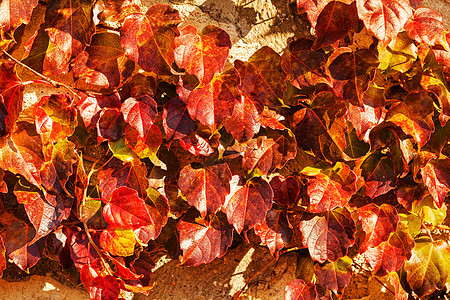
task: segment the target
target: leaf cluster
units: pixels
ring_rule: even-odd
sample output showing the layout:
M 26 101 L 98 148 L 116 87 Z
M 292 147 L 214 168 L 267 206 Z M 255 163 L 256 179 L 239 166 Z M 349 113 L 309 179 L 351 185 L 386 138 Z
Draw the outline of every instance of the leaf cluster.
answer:
M 268 47 L 262 47 L 246 61 L 227 62 L 231 42 L 227 32 L 211 24 L 201 30 L 183 23 L 178 11 L 167 5 L 155 5 L 144 12 L 131 0 L 46 0 L 3 1 L 0 7 L 1 60 L 0 73 L 0 272 L 6 268 L 6 255 L 22 270 L 28 270 L 44 256 L 59 260 L 63 270 L 78 269 L 81 281 L 94 299 L 118 299 L 122 290 L 149 294 L 154 252 L 162 250 L 188 267 L 208 263 L 224 255 L 233 242 L 258 239 L 276 258 L 289 250 L 299 252 L 297 279 L 286 285 L 286 299 L 331 299 L 341 296 L 355 268 L 355 256 L 363 257 L 369 273 L 390 287 L 397 300 L 410 296 L 427 297 L 443 289 L 450 279 L 450 248 L 446 215 L 450 185 L 450 68 L 450 33 L 444 29 L 441 15 L 410 0 L 296 0 L 294 12 L 309 20 L 316 39 L 295 38 L 281 55 Z M 40 80 L 22 81 L 17 70 L 31 68 L 45 83 L 64 86 L 69 93 L 44 96 L 30 108 L 24 108 L 24 86 L 44 82 Z M 30 29 L 28 22 L 41 13 L 40 28 Z M 20 47 L 24 57 L 12 57 Z M 57 82 L 55 78 L 70 78 L 68 82 Z

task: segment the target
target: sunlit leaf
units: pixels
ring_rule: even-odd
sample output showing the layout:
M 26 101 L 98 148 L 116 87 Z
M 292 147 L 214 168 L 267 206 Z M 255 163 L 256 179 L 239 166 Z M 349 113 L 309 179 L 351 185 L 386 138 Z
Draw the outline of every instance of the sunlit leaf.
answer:
M 306 283 L 301 279 L 295 279 L 295 280 L 288 282 L 285 288 L 285 300 L 314 300 L 318 299 L 317 291 L 316 290 L 316 286 L 312 283 Z
M 122 103 L 121 110 L 125 121 L 137 131 L 143 138 L 147 136 L 147 133 L 154 121 L 157 114 L 157 105 L 154 99 L 149 96 L 143 95 L 137 99 L 131 97 L 126 100 Z
M 212 80 L 215 73 L 220 73 L 223 69 L 231 44 L 230 38 L 224 30 L 212 25 L 205 26 L 199 34 L 197 34 L 197 29 L 190 24 L 180 28 L 180 36 L 175 38 L 175 43 L 176 47 L 174 51 L 175 59 L 176 64 L 181 68 L 185 69 L 189 74 L 196 75 L 200 82 L 205 84 Z
M 406 261 L 411 258 L 411 251 L 415 245 L 414 241 L 409 232 L 408 227 L 405 223 L 399 223 L 397 231 L 391 234 L 388 240 L 385 241 L 374 247 L 370 247 L 362 253 L 365 260 L 372 268 L 374 273 L 378 276 L 383 276 L 390 272 L 396 272 L 403 264 Z
M 289 45 L 289 51 L 285 51 L 282 56 L 282 60 L 281 64 L 283 69 L 287 75 L 287 81 L 295 87 L 300 88 L 303 86 L 314 85 L 318 83 L 326 83 L 328 82 L 325 68 L 326 60 L 322 51 L 312 51 L 311 48 L 314 42 L 308 39 L 301 38 L 291 42 Z
M 299 226 L 302 233 L 302 242 L 304 247 L 308 247 L 311 257 L 320 263 L 327 261 L 325 260 L 335 261 L 339 258 L 345 256 L 349 247 L 353 245 L 354 241 L 354 237 L 356 230 L 356 226 L 349 212 L 346 208 L 338 208 L 331 211 L 327 211 L 321 216 L 316 216 L 309 220 L 302 220 Z
M 441 112 L 439 118 L 441 125 L 445 125 L 450 118 L 450 89 L 445 79 L 441 78 L 437 78 L 433 76 L 423 75 L 421 79 L 420 83 L 423 88 L 429 92 L 431 92 L 436 96 L 439 101 Z
M 101 111 L 97 125 L 98 137 L 97 136 L 98 144 L 106 140 L 112 141 L 116 141 L 123 135 L 126 124 L 124 121 L 122 113 L 117 109 L 110 108 L 112 109 L 106 109 Z
M 283 130 L 288 128 L 279 121 L 281 121 L 285 120 L 285 117 L 279 114 L 276 111 L 269 109 L 266 105 L 261 113 L 260 112 L 259 118 L 259 122 L 262 127 L 266 128 L 270 128 L 276 130 Z
M 298 0 L 296 1 L 298 12 L 301 13 L 306 12 L 307 14 L 308 19 L 311 24 L 313 28 L 315 28 L 317 21 L 318 18 L 320 14 L 328 3 L 333 1 L 331 0 Z M 340 2 L 342 2 L 346 4 L 350 4 L 355 0 L 344 0 Z
M 177 97 L 167 102 L 164 106 L 163 115 L 163 122 L 162 122 L 166 137 L 167 144 L 170 145 L 173 140 L 178 139 L 184 138 L 190 134 L 196 129 L 196 125 L 190 116 L 188 112 L 185 104 Z
M 450 50 L 448 44 L 446 40 L 446 32 L 441 15 L 435 11 L 431 9 L 425 7 L 421 7 L 414 11 L 412 18 L 405 24 L 404 29 L 408 35 L 419 43 L 425 43 L 432 46 L 438 43 L 448 50 Z
M 262 105 L 280 105 L 283 94 L 286 88 L 285 80 L 286 76 L 281 66 L 281 56 L 269 47 L 265 46 L 260 49 L 251 56 L 247 62 L 236 60 L 234 64 L 239 73 L 241 80 L 239 88 L 242 93 L 253 101 Z
M 231 115 L 226 121 L 224 125 L 227 131 L 238 141 L 242 143 L 247 141 L 251 139 L 255 134 L 259 132 L 261 124 L 260 123 L 260 116 L 258 110 L 258 108 L 253 101 L 246 97 L 242 96 L 239 102 L 236 102 L 233 108 L 233 111 Z
M 443 205 L 445 198 L 446 194 L 450 191 L 450 158 L 443 158 L 441 159 L 432 159 L 422 168 L 421 172 L 423 180 L 424 185 L 426 185 L 434 200 L 439 209 Z
M 342 294 L 344 289 L 350 282 L 350 278 L 352 274 L 351 266 L 353 261 L 347 255 L 333 262 L 326 263 L 323 267 L 318 264 L 317 263 L 314 267 L 315 274 L 317 275 L 318 279 L 321 284 L 335 293 Z
M 0 137 L 5 136 L 13 132 L 15 123 L 22 109 L 24 86 L 18 77 L 17 77 L 15 65 L 0 63 L 0 106 L 1 110 L 0 125 Z M 1 10 L 1 5 L 6 2 L 2 2 L 0 5 L 0 12 Z M 1 19 L 1 12 L 0 17 Z
M 102 231 L 99 241 L 102 248 L 107 251 L 112 255 L 117 256 L 131 256 L 134 252 L 134 247 L 136 243 L 133 231 L 128 229 L 111 229 L 107 229 Z
M 265 221 L 263 223 L 255 225 L 254 230 L 255 234 L 261 238 L 261 242 L 267 246 L 273 256 L 278 257 L 281 249 L 289 244 L 293 235 L 293 230 L 287 219 L 285 214 L 280 210 L 272 209 L 267 212 Z
M 427 237 L 421 237 L 423 238 L 416 239 L 411 258 L 403 265 L 407 275 L 407 281 L 414 292 L 420 297 L 428 295 L 432 293 L 437 289 L 442 289 L 446 282 L 449 272 L 448 262 L 450 261 L 450 246 L 446 241 L 440 240 L 433 242 Z
M 395 191 L 394 191 L 397 197 L 398 202 L 403 205 L 403 207 L 409 211 L 411 211 L 414 203 L 420 203 L 425 196 L 429 193 L 427 189 L 424 185 L 420 184 L 414 185 L 399 185 Z
M 208 141 L 202 137 L 196 134 L 192 134 L 190 135 L 185 137 L 180 140 L 180 144 L 182 148 L 194 155 L 199 155 L 208 156 L 214 152 L 214 149 L 213 149 Z
M 220 164 L 209 166 L 203 168 L 195 169 L 190 165 L 183 168 L 180 172 L 180 176 L 178 180 L 178 185 L 181 191 L 186 197 L 188 203 L 197 208 L 203 217 L 209 214 L 215 213 L 223 204 L 225 200 L 225 196 L 230 193 L 230 182 L 232 175 L 227 163 Z
M 442 207 L 438 208 L 432 197 L 428 194 L 422 201 L 418 203 L 414 203 L 413 212 L 419 216 L 421 220 L 434 226 L 437 226 L 443 223 L 447 215 L 447 206 L 443 203 Z
M 145 15 L 136 13 L 126 17 L 121 29 L 120 43 L 129 58 L 136 62 L 145 70 L 161 75 L 166 74 L 170 74 L 170 66 L 174 60 L 175 38 L 178 34 L 177 26 L 181 21 L 178 11 L 167 5 L 158 4 L 150 7 Z
M 223 211 L 226 213 L 229 223 L 232 224 L 238 233 L 249 230 L 257 224 L 263 223 L 265 219 L 267 211 L 272 207 L 273 192 L 269 184 L 264 180 L 260 178 L 254 178 L 244 183 L 240 182 L 239 178 L 236 175 L 233 179 L 231 186 L 231 192 L 227 198 L 223 206 Z
M 398 72 L 406 72 L 412 65 L 417 58 L 417 47 L 414 42 L 405 32 L 401 32 L 386 46 L 378 45 L 378 49 L 379 53 L 378 58 L 380 62 L 378 67 L 384 74 L 388 74 Z
M 100 257 L 90 242 L 84 231 L 77 227 L 68 229 L 72 232 L 68 236 L 70 248 L 70 256 L 75 266 L 80 271 L 84 265 L 90 264 Z M 91 234 L 93 241 L 97 247 L 99 247 L 98 238 L 98 234 Z
M 359 17 L 364 23 L 367 28 L 374 33 L 375 36 L 383 43 L 387 44 L 391 39 L 395 37 L 404 26 L 405 24 L 412 15 L 412 9 L 409 0 L 356 0 L 358 13 Z
M 297 152 L 295 139 L 291 131 L 285 131 L 282 135 L 275 134 L 261 137 L 252 140 L 247 143 L 247 148 L 244 154 L 242 163 L 244 168 L 249 171 L 256 169 L 260 170 L 262 174 L 268 175 L 277 169 L 281 169 L 286 163 L 288 161 L 296 156 Z
M 125 145 L 129 147 L 138 157 L 142 159 L 147 157 L 151 158 L 155 157 L 158 150 L 162 143 L 162 136 L 161 131 L 157 125 L 154 124 L 146 127 L 144 138 L 133 127 L 129 126 L 125 129 Z
M 361 247 L 361 252 L 363 252 L 370 248 L 376 247 L 381 243 L 387 241 L 391 233 L 397 229 L 397 224 L 399 221 L 399 217 L 395 208 L 388 204 L 383 204 L 378 207 L 375 203 L 370 203 L 358 209 L 359 220 L 362 222 L 362 228 L 366 234 L 364 242 Z
M 187 222 L 181 220 L 178 224 L 177 228 L 180 234 L 180 246 L 183 251 L 183 256 L 181 261 L 184 265 L 191 266 L 196 266 L 205 263 L 211 263 L 216 257 L 220 257 L 224 255 L 231 244 L 233 239 L 233 229 L 230 224 L 218 221 L 203 225 Z
M 120 285 L 118 281 L 114 276 L 110 275 L 103 276 L 99 276 L 93 279 L 89 288 L 89 294 L 92 299 L 118 299 L 120 291 Z
M 86 128 L 90 128 L 92 126 L 96 126 L 101 112 L 103 108 L 115 108 L 120 109 L 121 105 L 120 97 L 116 94 L 112 94 L 107 96 L 101 95 L 89 96 L 81 92 L 81 99 L 76 105 L 80 115 L 84 122 Z
M 0 28 L 5 31 L 13 30 L 23 23 L 29 23 L 33 9 L 38 5 L 38 0 L 5 0 L 0 3 Z

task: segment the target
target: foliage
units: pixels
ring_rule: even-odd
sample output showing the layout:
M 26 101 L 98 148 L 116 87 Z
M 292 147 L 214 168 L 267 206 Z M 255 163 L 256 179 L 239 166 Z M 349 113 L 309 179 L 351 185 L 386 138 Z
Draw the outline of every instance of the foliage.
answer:
M 450 85 L 450 34 L 444 29 L 440 15 L 409 0 L 296 0 L 296 13 L 305 13 L 317 38 L 295 38 L 282 55 L 264 46 L 247 60 L 226 64 L 231 44 L 228 33 L 210 24 L 198 32 L 195 27 L 183 24 L 177 11 L 166 5 L 156 5 L 143 12 L 133 2 L 116 0 L 34 1 L 3 1 L 0 6 L 1 47 L 3 54 L 0 64 L 0 178 L 1 204 L 0 271 L 6 268 L 6 256 L 24 271 L 30 269 L 43 255 L 59 260 L 63 269 L 77 268 L 82 282 L 93 299 L 118 299 L 121 290 L 151 294 L 152 251 L 165 247 L 170 256 L 189 266 L 204 264 L 224 255 L 232 243 L 254 232 L 276 258 L 287 251 L 308 251 L 310 264 L 299 264 L 298 279 L 286 285 L 286 299 L 330 299 L 341 294 L 350 280 L 356 254 L 362 255 L 373 275 L 393 285 L 398 300 L 409 293 L 425 298 L 449 283 L 450 261 L 449 229 L 445 224 L 450 184 Z M 42 80 L 21 81 L 16 70 L 25 66 L 34 69 L 49 85 L 56 74 L 75 80 L 72 88 L 68 82 L 58 83 L 70 92 L 43 97 L 28 110 L 23 107 L 25 86 Z M 42 23 L 24 44 L 24 57 L 15 61 L 11 55 L 26 32 L 33 10 L 46 11 Z M 300 172 L 288 173 L 287 164 L 301 165 Z

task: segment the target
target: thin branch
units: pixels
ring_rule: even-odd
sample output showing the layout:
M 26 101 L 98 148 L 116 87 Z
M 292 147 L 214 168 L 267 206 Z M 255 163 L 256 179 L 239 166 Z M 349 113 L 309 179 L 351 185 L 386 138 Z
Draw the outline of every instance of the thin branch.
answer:
M 77 98 L 80 100 L 81 98 L 74 89 L 73 89 L 69 86 L 63 83 L 53 80 L 50 78 L 41 74 L 33 69 L 22 62 L 13 57 L 13 56 L 4 50 L 2 50 L 2 53 L 8 57 L 16 63 L 41 78 L 45 81 L 49 83 L 54 87 L 57 88 L 62 87 L 66 89 L 70 92 Z

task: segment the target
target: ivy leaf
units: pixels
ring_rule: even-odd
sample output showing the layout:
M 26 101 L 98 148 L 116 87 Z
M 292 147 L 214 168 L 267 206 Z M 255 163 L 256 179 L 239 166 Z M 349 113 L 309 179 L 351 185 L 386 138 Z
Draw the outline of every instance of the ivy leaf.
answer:
M 436 204 L 439 208 L 443 205 L 446 195 L 450 190 L 450 158 L 443 158 L 441 159 L 433 159 L 428 162 L 421 170 L 424 185 L 426 185 Z
M 173 140 L 177 139 L 181 139 L 189 135 L 196 129 L 196 125 L 190 116 L 187 109 L 185 105 L 177 96 L 169 101 L 164 105 L 163 116 L 163 120 L 162 124 L 166 135 L 166 141 L 169 146 Z
M 73 134 L 77 125 L 77 110 L 72 106 L 71 101 L 72 100 L 67 94 L 53 94 L 48 97 L 46 96 L 42 97 L 40 101 L 35 104 L 34 110 L 36 129 L 41 136 L 44 145 L 45 144 L 61 141 L 65 139 Z
M 129 77 L 134 69 L 134 64 L 128 60 L 123 49 L 120 44 L 120 35 L 110 32 L 102 32 L 93 35 L 90 45 L 74 59 L 72 63 L 74 76 L 78 79 L 77 85 L 86 84 L 90 87 L 109 89 L 121 86 L 122 82 Z
M 125 281 L 125 286 L 129 289 L 135 292 L 140 292 L 146 294 L 149 288 L 151 289 L 150 281 L 152 272 L 152 270 L 156 265 L 147 251 L 141 251 L 138 258 L 132 262 L 130 268 L 134 273 L 139 275 L 140 278 L 137 280 L 129 281 Z
M 432 197 L 430 195 L 426 195 L 421 202 L 413 204 L 413 211 L 416 215 L 420 217 L 421 221 L 437 226 L 443 223 L 447 215 L 447 206 L 443 203 L 442 207 L 438 208 Z
M 126 124 L 124 121 L 122 113 L 117 109 L 113 108 L 109 109 L 109 108 L 101 111 L 97 125 L 98 137 L 97 135 L 98 144 L 106 140 L 111 141 L 118 141 L 123 134 Z
M 95 260 L 99 258 L 98 254 L 94 248 L 90 243 L 89 240 L 84 231 L 77 227 L 68 229 L 72 232 L 68 236 L 70 248 L 70 256 L 75 266 L 80 271 L 84 265 L 92 264 Z M 92 238 L 97 247 L 99 247 L 98 238 L 99 234 L 91 234 Z
M 314 300 L 318 299 L 318 295 L 317 293 L 315 284 L 311 283 L 306 283 L 301 279 L 295 279 L 295 280 L 288 282 L 285 288 L 285 300 Z
M 6 136 L 14 131 L 14 126 L 22 110 L 22 106 L 24 91 L 24 86 L 18 77 L 17 77 L 15 65 L 0 63 L 0 104 L 2 116 L 0 118 L 0 137 Z M 2 16 L 1 7 L 5 2 L 0 3 L 0 21 Z
M 196 134 L 192 134 L 190 135 L 185 137 L 180 140 L 180 143 L 181 147 L 192 154 L 196 156 L 199 155 L 208 156 L 214 152 L 214 150 L 206 139 Z
M 155 120 L 157 113 L 157 105 L 155 100 L 149 96 L 143 95 L 137 99 L 132 97 L 129 98 L 122 103 L 121 109 L 125 122 L 126 122 L 135 129 L 136 129 L 142 138 L 146 137 L 148 132 Z
M 317 24 L 315 25 L 316 39 L 312 47 L 312 51 L 334 43 L 339 40 L 344 38 L 352 29 L 356 29 L 358 22 L 358 16 L 355 1 L 348 5 L 345 3 L 338 1 L 330 1 L 321 11 L 317 19 Z
M 382 43 L 386 44 L 398 34 L 400 30 L 402 30 L 407 21 L 412 15 L 412 8 L 410 5 L 409 0 L 356 0 L 359 18 L 364 22 L 366 28 L 368 28 Z
M 26 186 L 19 182 L 14 189 L 14 193 L 17 198 L 17 202 L 24 205 L 24 207 L 30 221 L 36 230 L 35 236 L 30 244 L 47 235 L 59 226 L 62 221 L 68 219 L 72 208 L 73 198 L 63 194 L 54 195 L 50 194 L 42 195 L 36 187 L 32 186 Z
M 33 9 L 38 5 L 38 0 L 8 0 L 0 2 L 0 27 L 2 31 L 6 31 L 13 30 L 18 27 L 23 23 L 27 24 L 30 20 Z
M 50 0 L 46 5 L 45 21 L 46 31 L 48 34 L 50 41 L 58 47 L 68 58 L 77 56 L 84 48 L 84 47 L 90 43 L 91 37 L 95 32 L 95 27 L 93 19 L 93 3 L 89 1 L 79 0 L 65 0 L 61 1 L 57 0 Z
M 415 246 L 412 252 L 411 258 L 405 262 L 404 269 L 406 272 L 406 278 L 409 285 L 414 292 L 420 297 L 428 295 L 432 293 L 437 289 L 442 289 L 446 282 L 449 271 L 448 264 L 450 257 L 450 247 L 446 241 L 440 240 L 433 242 L 427 237 L 423 237 L 416 240 Z
M 41 182 L 40 171 L 44 163 L 44 159 L 42 151 L 42 144 L 40 136 L 38 135 L 34 124 L 25 122 L 17 123 L 18 128 L 6 142 L 1 149 L 0 154 L 0 168 L 7 171 L 24 176 L 27 181 L 38 187 L 40 186 Z
M 112 255 L 117 256 L 129 256 L 133 255 L 136 242 L 133 231 L 128 229 L 111 229 L 107 229 L 102 231 L 99 241 L 101 247 Z
M 363 252 L 370 248 L 376 247 L 381 243 L 387 241 L 391 233 L 396 230 L 399 219 L 398 213 L 394 207 L 388 204 L 382 204 L 379 208 L 375 203 L 370 203 L 358 209 L 359 220 L 362 222 L 362 228 L 366 234 L 364 242 L 361 247 L 361 252 Z
M 210 223 L 208 222 L 204 225 L 182 221 L 178 223 L 177 229 L 180 234 L 180 246 L 183 251 L 183 256 L 181 260 L 182 264 L 189 266 L 196 266 L 205 263 L 210 263 L 217 257 L 221 257 L 225 254 L 233 239 L 233 229 L 231 225 L 226 222 L 215 221 Z
M 115 189 L 111 194 L 111 198 L 107 200 L 103 199 L 106 204 L 103 209 L 103 216 L 111 229 L 119 228 L 130 229 L 136 229 L 143 226 L 149 225 L 152 221 L 144 200 L 138 196 L 138 192 L 125 186 L 123 186 Z
M 121 109 L 121 102 L 120 97 L 116 94 L 112 94 L 108 96 L 101 95 L 91 96 L 81 93 L 81 99 L 76 105 L 80 115 L 84 122 L 86 128 L 89 129 L 93 126 L 97 125 L 102 109 L 107 108 L 114 108 Z
M 6 268 L 6 256 L 5 258 L 6 253 L 6 249 L 5 245 L 3 241 L 3 239 L 0 235 L 0 278 L 2 277 L 3 273 L 3 272 Z
M 175 38 L 175 43 L 174 56 L 176 64 L 181 68 L 186 70 L 189 74 L 196 75 L 200 82 L 204 84 L 210 82 L 216 73 L 222 72 L 231 45 L 230 37 L 225 31 L 213 25 L 205 26 L 199 34 L 197 34 L 197 28 L 191 25 L 186 25 L 180 29 L 180 36 Z
M 335 293 L 341 295 L 345 287 L 349 284 L 352 273 L 351 267 L 353 260 L 347 256 L 345 256 L 333 262 L 329 262 L 322 266 L 317 263 L 314 267 L 314 271 L 317 276 L 320 283 L 325 287 L 329 289 Z
M 379 67 L 383 74 L 389 74 L 393 73 L 398 72 L 404 73 L 408 71 L 414 62 L 417 58 L 417 54 L 418 50 L 412 39 L 404 32 L 400 32 L 385 48 L 380 44 L 378 47 L 378 51 L 379 53 L 378 58 L 380 62 Z
M 40 260 L 43 249 L 43 245 L 42 240 L 32 244 L 29 243 L 35 238 L 36 231 L 31 227 L 22 221 L 18 221 L 8 226 L 3 236 L 5 246 L 9 254 L 9 256 L 18 267 L 26 272 Z
M 288 131 L 284 131 L 283 134 L 270 134 L 267 136 L 262 136 L 252 140 L 247 143 L 247 147 L 243 157 L 242 163 L 244 168 L 249 171 L 256 169 L 260 170 L 262 174 L 266 175 L 272 173 L 274 170 L 283 168 L 287 161 L 294 158 L 297 155 L 296 142 L 292 132 Z
M 284 130 L 288 128 L 282 124 L 279 122 L 285 120 L 285 118 L 281 115 L 280 115 L 275 111 L 270 109 L 266 106 L 265 106 L 259 117 L 259 122 L 262 127 L 266 128 L 270 128 L 276 130 Z
M 308 180 L 307 184 L 308 188 L 307 191 L 309 198 L 310 204 L 308 208 L 309 212 L 318 213 L 323 212 L 328 210 L 332 210 L 337 207 L 343 207 L 358 190 L 357 183 L 357 176 L 346 164 L 339 162 L 332 166 L 327 163 L 322 162 L 312 166 L 304 168 L 301 172 L 301 175 L 305 176 Z
M 150 7 L 145 15 L 136 13 L 126 17 L 121 29 L 121 38 L 120 43 L 129 58 L 138 63 L 144 70 L 155 73 L 159 75 L 170 74 L 170 66 L 174 60 L 175 38 L 179 33 L 177 27 L 181 20 L 179 16 L 178 11 L 167 5 L 158 4 Z
M 219 75 L 215 75 L 211 82 L 195 89 L 190 93 L 187 99 L 180 98 L 186 104 L 189 114 L 192 118 L 197 120 L 204 125 L 209 126 L 213 132 L 220 128 L 228 117 L 232 115 L 234 104 L 240 101 L 240 96 L 237 87 L 239 83 L 239 77 L 235 69 L 231 69 Z
M 347 127 L 345 121 L 345 115 L 347 111 L 345 104 L 330 91 L 326 91 L 318 93 L 311 104 L 311 107 L 299 110 L 292 116 L 291 127 L 296 138 L 298 147 L 306 151 L 311 151 L 317 157 L 329 161 L 334 161 L 342 157 L 343 151 L 346 147 L 345 132 Z M 325 117 L 329 120 L 324 122 Z
M 356 226 L 349 212 L 346 208 L 338 208 L 331 211 L 327 211 L 320 216 L 316 216 L 309 220 L 302 220 L 299 225 L 302 236 L 302 242 L 304 247 L 308 247 L 311 258 L 321 263 L 325 262 L 326 260 L 335 261 L 339 258 L 345 256 L 349 247 L 353 245 L 354 241 L 354 237 L 356 230 Z
M 404 27 L 405 30 L 408 35 L 419 43 L 425 43 L 431 46 L 433 46 L 438 43 L 448 50 L 449 50 L 449 46 L 446 40 L 446 32 L 441 15 L 432 9 L 421 7 L 414 11 L 412 18 L 408 20 Z
M 285 214 L 281 210 L 277 210 L 272 208 L 267 213 L 265 221 L 263 223 L 255 225 L 254 230 L 255 234 L 259 236 L 263 244 L 267 245 L 270 251 L 273 256 L 278 257 L 281 249 L 289 244 L 293 235 L 293 230 Z
M 320 14 L 328 3 L 332 2 L 332 0 L 297 0 L 296 3 L 298 12 L 301 13 L 305 12 L 307 13 L 307 17 L 313 28 L 317 27 L 316 26 L 317 20 Z M 346 5 L 350 4 L 355 0 L 344 0 L 340 2 L 344 2 Z
M 131 149 L 138 157 L 142 159 L 147 157 L 151 159 L 151 160 L 155 157 L 158 150 L 162 143 L 162 136 L 161 131 L 157 125 L 153 124 L 154 125 L 146 126 L 145 133 L 144 137 L 141 137 L 140 133 L 137 132 L 137 130 L 130 126 L 127 126 L 125 130 L 125 145 Z M 131 162 L 134 159 L 130 159 Z
M 178 181 L 178 185 L 181 191 L 186 197 L 188 203 L 196 208 L 201 214 L 203 218 L 208 214 L 213 214 L 223 205 L 225 198 L 230 192 L 230 185 L 229 183 L 232 177 L 231 171 L 226 163 L 223 163 L 215 165 L 209 166 L 203 168 L 195 169 L 190 165 L 186 166 L 180 171 L 180 175 Z
M 434 121 L 435 130 L 431 135 L 430 139 L 423 149 L 425 149 L 435 153 L 439 156 L 441 154 L 443 149 L 446 144 L 450 139 L 450 122 L 445 124 L 443 127 L 438 119 Z
M 92 299 L 118 299 L 120 292 L 120 285 L 118 281 L 114 276 L 110 275 L 100 276 L 94 278 L 91 283 L 89 287 L 89 294 Z
M 393 103 L 386 115 L 386 121 L 390 121 L 398 126 L 407 134 L 412 135 L 417 142 L 420 148 L 426 144 L 430 138 L 431 134 L 434 130 L 434 123 L 432 118 L 434 111 L 432 98 L 422 93 L 416 92 L 418 93 L 409 93 L 402 102 Z
M 414 185 L 404 185 L 398 186 L 398 188 L 394 191 L 397 197 L 397 201 L 407 210 L 411 212 L 415 201 L 416 202 L 420 203 L 427 194 L 429 193 L 427 188 L 422 184 L 416 184 Z
M 240 101 L 235 103 L 231 116 L 226 120 L 224 125 L 226 129 L 238 142 L 242 143 L 246 142 L 259 132 L 261 125 L 259 111 L 258 107 L 253 101 L 246 97 L 240 97 Z
M 279 106 L 282 102 L 283 95 L 286 88 L 285 80 L 286 76 L 281 66 L 281 56 L 269 47 L 264 46 L 252 55 L 247 62 L 236 60 L 234 64 L 239 73 L 241 80 L 239 88 L 243 95 L 261 105 L 271 106 L 269 105 Z
M 272 206 L 273 192 L 269 184 L 264 179 L 258 178 L 253 178 L 245 183 L 241 183 L 237 175 L 232 178 L 231 188 L 231 192 L 227 197 L 223 206 L 223 211 L 226 213 L 229 223 L 233 225 L 236 230 L 239 234 L 243 231 L 245 232 L 256 225 L 264 222 L 267 213 Z
M 281 205 L 285 205 L 286 206 L 291 207 L 296 205 L 300 198 L 300 184 L 296 177 L 292 176 L 285 178 L 283 176 L 277 175 L 271 179 L 270 184 L 274 194 L 273 198 L 275 202 Z
M 385 119 L 386 112 L 385 105 L 384 88 L 379 87 L 372 83 L 370 83 L 368 88 L 361 97 L 362 107 L 349 104 L 347 117 L 355 129 L 359 139 L 364 140 L 367 144 L 369 141 L 369 134 L 371 130 Z
M 338 48 L 330 59 L 329 63 L 329 67 L 330 74 L 335 83 L 333 86 L 335 93 L 353 105 L 363 107 L 362 97 L 370 82 L 374 78 L 375 71 L 379 64 L 377 55 L 371 49 L 360 49 L 354 52 L 347 48 Z
M 433 76 L 423 75 L 421 78 L 420 84 L 426 91 L 431 92 L 436 96 L 439 101 L 441 112 L 439 118 L 441 124 L 443 127 L 450 118 L 450 90 L 446 81 L 444 78 L 437 78 Z
M 328 77 L 326 74 L 326 60 L 323 51 L 312 51 L 311 48 L 313 45 L 314 41 L 305 38 L 301 38 L 291 42 L 289 45 L 289 51 L 285 51 L 282 56 L 281 66 L 287 75 L 287 81 L 295 87 L 300 89 L 305 86 L 315 85 L 319 83 L 328 83 Z

